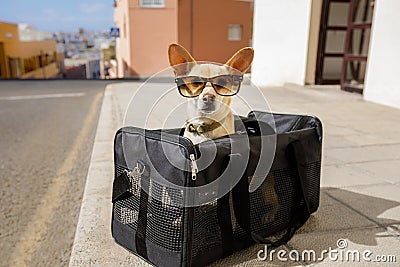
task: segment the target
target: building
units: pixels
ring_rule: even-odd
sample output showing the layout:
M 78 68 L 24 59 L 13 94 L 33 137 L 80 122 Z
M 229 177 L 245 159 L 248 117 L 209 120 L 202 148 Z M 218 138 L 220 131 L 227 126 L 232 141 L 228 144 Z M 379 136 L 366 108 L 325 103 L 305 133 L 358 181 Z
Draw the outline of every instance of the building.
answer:
M 342 89 L 362 93 L 365 99 L 387 105 L 400 108 L 400 89 L 397 78 L 399 71 L 398 62 L 400 62 L 400 19 L 398 15 L 400 8 L 400 1 L 396 0 L 285 0 L 278 1 L 272 0 L 255 0 L 254 7 L 254 21 L 253 44 L 255 51 L 255 56 L 252 68 L 252 81 L 256 84 L 262 86 L 280 86 L 286 83 L 305 84 L 340 84 Z
M 395 11 L 400 9 L 400 1 L 394 0 L 217 0 L 115 0 L 115 26 L 120 29 L 120 36 L 116 41 L 116 67 L 117 77 L 127 77 L 135 75 L 146 76 L 156 73 L 168 66 L 166 49 L 170 42 L 178 42 L 187 48 L 197 60 L 205 60 L 224 62 L 239 48 L 252 44 L 255 50 L 255 56 L 251 70 L 253 83 L 262 86 L 281 86 L 286 83 L 318 85 L 337 84 L 344 90 L 362 93 L 365 99 L 400 108 L 400 90 L 396 80 L 398 69 L 397 64 L 400 60 L 400 53 L 398 48 L 400 44 L 399 23 Z
M 253 10 L 251 1 L 229 0 L 121 0 L 115 0 L 114 18 L 115 24 L 120 30 L 120 36 L 116 41 L 116 56 L 118 71 L 118 77 L 141 76 L 148 76 L 156 73 L 169 66 L 167 53 L 169 43 L 177 42 L 186 47 L 196 60 L 204 60 L 224 63 L 240 48 L 251 45 L 252 19 Z
M 65 66 L 64 76 L 68 79 L 101 79 L 101 71 L 100 58 L 95 55 L 87 54 L 89 53 L 83 54 L 83 53 L 78 56 L 74 56 L 73 58 L 67 58 L 64 60 Z M 80 73 L 77 75 L 75 74 Z
M 38 32 L 35 32 L 35 41 L 20 41 L 19 28 L 17 24 L 13 24 L 2 22 L 0 22 L 0 77 L 3 79 L 17 79 L 40 78 L 46 79 L 59 77 L 59 68 L 63 61 L 63 55 L 58 53 L 56 41 L 52 40 L 43 40 L 37 41 Z M 26 27 L 22 27 L 22 31 L 24 34 L 24 39 L 29 40 L 27 36 L 28 32 Z
M 52 33 L 38 31 L 30 25 L 29 24 L 21 23 L 22 24 L 18 24 L 18 26 L 19 40 L 24 42 L 31 41 L 53 40 L 54 38 Z

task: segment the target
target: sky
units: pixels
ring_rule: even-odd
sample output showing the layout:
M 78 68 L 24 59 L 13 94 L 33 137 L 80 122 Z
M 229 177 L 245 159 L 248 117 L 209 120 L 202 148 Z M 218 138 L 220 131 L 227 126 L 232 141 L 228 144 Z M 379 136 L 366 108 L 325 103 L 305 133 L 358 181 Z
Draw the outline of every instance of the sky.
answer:
M 107 30 L 113 26 L 113 0 L 0 0 L 0 21 L 17 24 L 22 23 L 26 23 L 31 25 L 36 29 L 40 31 L 55 32 L 61 31 L 68 32 L 76 32 L 80 27 L 87 31 L 102 30 Z

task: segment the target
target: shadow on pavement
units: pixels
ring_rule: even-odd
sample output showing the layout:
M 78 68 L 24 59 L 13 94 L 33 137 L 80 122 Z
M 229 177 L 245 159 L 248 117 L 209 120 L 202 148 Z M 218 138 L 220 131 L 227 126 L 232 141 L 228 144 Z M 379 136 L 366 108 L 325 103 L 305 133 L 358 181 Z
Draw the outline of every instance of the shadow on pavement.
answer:
M 265 249 L 264 245 L 258 244 L 214 263 L 210 266 L 232 266 L 236 265 L 267 266 L 295 266 L 320 262 L 328 258 L 328 254 L 322 251 L 331 249 L 338 249 L 337 244 L 338 240 L 345 239 L 348 243 L 347 250 L 358 250 L 362 253 L 365 249 L 369 249 L 375 254 L 399 254 L 399 249 L 394 246 L 399 243 L 394 243 L 392 247 L 389 242 L 396 242 L 395 236 L 399 237 L 400 219 L 389 219 L 380 217 L 384 212 L 394 208 L 400 206 L 399 202 L 384 199 L 336 188 L 321 188 L 320 206 L 317 212 L 313 214 L 306 224 L 299 230 L 288 244 L 277 248 L 272 261 L 270 261 L 270 253 L 265 261 L 262 261 L 257 258 L 258 251 Z M 297 250 L 300 255 L 299 261 L 293 261 L 289 260 L 284 262 L 278 260 L 276 253 L 280 250 L 285 250 L 286 254 L 284 257 L 288 258 L 291 250 Z M 311 250 L 315 251 L 317 261 L 301 261 L 301 255 L 304 250 Z M 378 244 L 378 239 L 383 239 L 385 238 L 392 238 L 388 243 Z M 394 230 L 392 234 L 387 229 Z M 274 248 L 268 248 L 269 253 Z M 291 255 L 296 258 L 296 253 Z

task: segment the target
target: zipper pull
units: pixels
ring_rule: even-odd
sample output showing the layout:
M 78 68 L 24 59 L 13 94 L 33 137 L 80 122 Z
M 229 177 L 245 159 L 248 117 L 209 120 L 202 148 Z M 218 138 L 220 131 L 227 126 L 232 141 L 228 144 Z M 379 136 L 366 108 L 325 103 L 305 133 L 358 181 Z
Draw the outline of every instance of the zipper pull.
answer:
M 128 178 L 132 179 L 133 178 L 133 174 L 132 171 L 130 171 L 126 169 L 123 170 L 123 171 L 126 175 Z
M 191 166 L 192 176 L 192 180 L 196 180 L 197 178 L 198 169 L 196 161 L 195 156 L 194 154 L 190 154 Z

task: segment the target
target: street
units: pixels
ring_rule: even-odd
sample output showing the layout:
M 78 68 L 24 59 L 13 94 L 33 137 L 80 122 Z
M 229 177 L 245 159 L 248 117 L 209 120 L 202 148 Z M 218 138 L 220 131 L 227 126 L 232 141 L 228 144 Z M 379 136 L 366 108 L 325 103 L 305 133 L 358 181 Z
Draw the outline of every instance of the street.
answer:
M 68 265 L 85 183 L 104 90 L 107 83 L 103 81 L 1 81 L 0 86 L 0 202 L 0 266 L 64 266 Z

